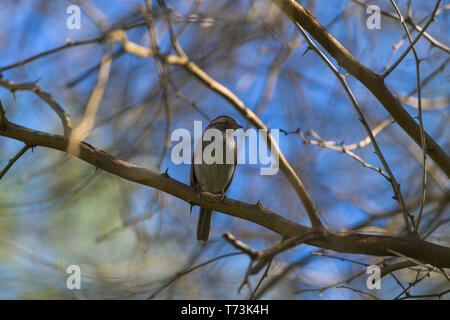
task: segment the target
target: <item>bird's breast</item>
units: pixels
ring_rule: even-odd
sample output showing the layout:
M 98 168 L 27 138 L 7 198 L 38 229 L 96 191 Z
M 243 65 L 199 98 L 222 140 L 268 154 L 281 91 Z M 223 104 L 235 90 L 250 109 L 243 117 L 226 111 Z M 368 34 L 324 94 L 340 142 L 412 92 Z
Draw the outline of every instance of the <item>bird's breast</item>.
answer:
M 218 163 L 214 162 L 211 164 L 202 163 L 200 164 L 194 164 L 195 175 L 197 179 L 201 186 L 202 191 L 207 191 L 213 193 L 219 193 L 225 188 L 232 177 L 234 172 L 234 162 L 227 164 L 226 161 L 226 155 L 228 151 L 232 157 L 233 161 L 237 161 L 234 157 L 234 151 L 236 144 L 234 139 L 228 139 L 224 145 L 222 163 Z M 225 142 L 225 136 L 224 139 Z

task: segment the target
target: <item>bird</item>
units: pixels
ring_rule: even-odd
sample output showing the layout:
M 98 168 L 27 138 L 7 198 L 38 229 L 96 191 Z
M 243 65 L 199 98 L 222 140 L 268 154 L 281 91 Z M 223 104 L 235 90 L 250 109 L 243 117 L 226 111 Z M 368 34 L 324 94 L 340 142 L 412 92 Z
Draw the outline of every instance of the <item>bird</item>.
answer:
M 191 163 L 190 176 L 190 185 L 195 189 L 197 193 L 206 192 L 217 194 L 221 202 L 225 197 L 225 193 L 230 186 L 233 179 L 237 161 L 237 150 L 235 138 L 226 139 L 226 130 L 231 129 L 235 130 L 243 127 L 232 118 L 228 116 L 221 115 L 210 122 L 203 133 L 202 140 L 202 155 L 206 147 L 215 140 L 211 137 L 211 141 L 203 141 L 203 137 L 208 129 L 217 129 L 222 133 L 223 149 L 223 159 L 222 163 L 213 162 L 209 165 L 203 161 L 203 156 L 200 164 L 195 164 L 193 160 Z M 208 241 L 212 222 L 212 210 L 200 207 L 200 210 L 197 227 L 197 241 Z M 226 163 L 226 156 L 227 152 L 233 152 L 234 156 L 234 163 Z M 194 160 L 194 153 L 191 158 Z M 214 156 L 213 152 L 210 153 Z

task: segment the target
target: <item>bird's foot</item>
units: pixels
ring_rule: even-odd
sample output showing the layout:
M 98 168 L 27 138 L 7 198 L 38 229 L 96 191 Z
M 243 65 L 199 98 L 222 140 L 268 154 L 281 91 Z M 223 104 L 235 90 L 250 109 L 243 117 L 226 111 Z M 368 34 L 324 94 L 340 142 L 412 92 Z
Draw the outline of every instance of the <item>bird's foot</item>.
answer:
M 222 190 L 222 192 L 217 195 L 216 198 L 218 201 L 223 202 L 225 200 L 226 196 L 224 190 Z
M 200 184 L 197 184 L 194 186 L 194 190 L 196 193 L 197 194 L 201 196 L 201 188 Z

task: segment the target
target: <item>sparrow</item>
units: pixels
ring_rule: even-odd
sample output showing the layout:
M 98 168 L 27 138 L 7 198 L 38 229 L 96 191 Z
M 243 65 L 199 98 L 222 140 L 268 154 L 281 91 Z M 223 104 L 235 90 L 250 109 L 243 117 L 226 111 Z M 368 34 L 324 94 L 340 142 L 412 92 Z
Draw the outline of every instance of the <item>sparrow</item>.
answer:
M 220 200 L 225 199 L 225 193 L 230 186 L 233 178 L 237 162 L 237 149 L 234 137 L 226 138 L 226 130 L 231 129 L 235 130 L 243 127 L 232 118 L 222 115 L 211 121 L 203 133 L 202 140 L 202 154 L 206 147 L 215 140 L 211 137 L 211 141 L 203 141 L 203 136 L 208 129 L 217 129 L 222 133 L 223 147 L 223 159 L 222 163 L 218 163 L 214 162 L 210 164 L 205 163 L 202 158 L 202 163 L 198 164 L 194 164 L 194 153 L 192 156 L 190 175 L 190 185 L 195 188 L 196 192 L 200 193 L 204 191 L 217 194 Z M 208 241 L 212 222 L 212 210 L 201 207 L 197 227 L 197 240 Z M 232 152 L 228 154 L 234 154 L 234 161 L 230 164 L 226 164 L 226 156 L 227 152 Z

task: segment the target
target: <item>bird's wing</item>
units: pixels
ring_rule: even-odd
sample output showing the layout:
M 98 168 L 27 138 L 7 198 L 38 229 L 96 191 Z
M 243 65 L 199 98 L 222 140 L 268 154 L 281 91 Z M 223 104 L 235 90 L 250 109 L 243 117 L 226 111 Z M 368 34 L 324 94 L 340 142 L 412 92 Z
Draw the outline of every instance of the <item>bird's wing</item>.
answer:
M 191 165 L 190 172 L 190 185 L 193 187 L 197 185 L 197 179 L 195 175 L 194 164 L 194 153 L 192 153 Z
M 237 163 L 237 145 L 235 145 L 234 152 L 234 161 L 233 172 L 230 179 L 227 184 L 225 188 L 224 187 L 224 192 L 226 192 L 230 186 L 233 179 Z

